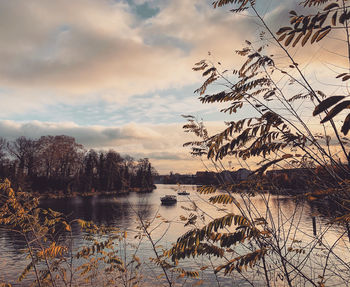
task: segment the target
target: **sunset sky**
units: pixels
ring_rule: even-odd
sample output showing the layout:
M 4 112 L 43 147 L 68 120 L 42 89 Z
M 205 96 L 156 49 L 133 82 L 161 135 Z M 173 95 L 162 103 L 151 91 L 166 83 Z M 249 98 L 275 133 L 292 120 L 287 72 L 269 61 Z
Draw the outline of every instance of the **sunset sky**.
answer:
M 231 14 L 228 7 L 216 10 L 211 7 L 212 0 L 139 0 L 117 1 L 95 0 L 58 0 L 52 1 L 12 0 L 0 2 L 0 98 L 1 102 L 0 135 L 10 140 L 22 135 L 35 138 L 45 135 L 65 134 L 74 137 L 87 148 L 106 149 L 112 148 L 123 154 L 129 154 L 135 158 L 148 157 L 160 173 L 177 172 L 191 172 L 203 168 L 199 160 L 192 159 L 182 144 L 190 138 L 184 134 L 181 127 L 185 122 L 180 114 L 191 114 L 207 121 L 212 128 L 223 125 L 223 120 L 233 120 L 236 116 L 226 116 L 218 113 L 218 106 L 201 104 L 193 92 L 201 83 L 201 76 L 191 70 L 194 63 L 208 56 L 208 50 L 213 55 L 211 59 L 230 66 L 238 59 L 233 50 L 243 48 L 245 39 L 253 41 L 261 30 L 249 16 Z M 288 10 L 295 9 L 295 3 L 271 0 L 258 7 L 265 18 L 272 25 L 282 22 L 287 25 Z M 322 51 L 323 46 L 317 46 L 308 54 L 316 61 Z M 318 71 L 317 78 L 321 85 L 322 71 Z

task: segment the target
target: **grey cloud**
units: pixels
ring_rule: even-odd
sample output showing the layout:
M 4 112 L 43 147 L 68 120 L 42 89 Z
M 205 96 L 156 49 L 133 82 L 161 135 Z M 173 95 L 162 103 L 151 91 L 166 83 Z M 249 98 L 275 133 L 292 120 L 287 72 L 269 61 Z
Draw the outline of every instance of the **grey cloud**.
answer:
M 139 158 L 151 158 L 157 160 L 187 160 L 190 158 L 185 154 L 181 154 L 173 152 L 145 152 L 143 153 L 133 153 L 134 157 Z
M 27 98 L 39 93 L 49 90 L 52 97 L 68 100 L 74 95 L 84 101 L 86 93 L 94 93 L 105 91 L 110 95 L 103 98 L 113 101 L 133 95 L 189 84 L 197 81 L 198 77 L 191 70 L 193 63 L 205 56 L 209 50 L 219 59 L 229 59 L 229 65 L 237 61 L 234 50 L 241 47 L 241 42 L 246 38 L 250 39 L 256 36 L 256 26 L 251 18 L 228 13 L 226 9 L 213 10 L 209 1 L 178 0 L 174 1 L 152 1 L 152 7 L 160 7 L 161 11 L 155 16 L 143 22 L 139 22 L 126 2 L 117 2 L 112 5 L 110 1 L 74 0 L 44 1 L 34 0 L 22 1 L 0 1 L 0 85 L 17 90 L 16 97 Z M 277 8 L 267 14 L 266 19 L 274 28 L 276 23 L 287 23 L 288 10 L 295 8 L 295 1 L 272 1 Z M 146 2 L 139 0 L 139 5 Z
M 117 140 L 124 137 L 123 136 L 122 130 L 117 128 L 113 129 L 78 126 L 73 123 L 44 123 L 36 121 L 28 123 L 19 123 L 11 121 L 0 121 L 0 135 L 8 140 L 12 140 L 20 136 L 25 136 L 31 138 L 38 138 L 45 135 L 60 135 L 62 134 L 74 137 L 76 138 L 78 142 L 88 147 L 109 144 L 114 140 Z
M 170 71 L 165 72 L 168 63 L 173 61 L 180 56 L 177 48 L 163 47 L 157 45 L 149 46 L 144 41 L 141 28 L 133 24 L 136 20 L 126 4 L 117 3 L 112 5 L 110 1 L 97 1 L 85 0 L 69 1 L 65 0 L 44 2 L 34 0 L 22 1 L 14 0 L 12 1 L 1 1 L 0 6 L 0 35 L 0 57 L 2 64 L 0 68 L 1 84 L 19 87 L 30 87 L 40 90 L 46 88 L 73 93 L 94 92 L 109 88 L 125 95 L 137 93 L 142 93 L 159 88 L 164 88 L 169 84 L 178 83 Z
M 66 135 L 74 137 L 78 143 L 82 144 L 87 148 L 94 148 L 100 150 L 104 150 L 113 149 L 122 154 L 128 154 L 136 158 L 149 157 L 155 165 L 165 172 L 170 169 L 182 171 L 184 165 L 189 167 L 197 164 L 189 162 L 193 160 L 188 154 L 188 150 L 184 149 L 180 144 L 177 146 L 173 143 L 180 143 L 190 140 L 187 134 L 182 133 L 181 124 L 157 125 L 141 125 L 129 124 L 124 126 L 118 127 L 88 126 L 79 126 L 73 123 L 49 123 L 39 122 L 21 123 L 10 121 L 0 121 L 0 136 L 9 140 L 13 140 L 20 136 L 25 136 L 31 138 L 38 138 L 45 135 Z M 183 163 L 188 162 L 188 164 Z
M 12 121 L 0 121 L 0 136 L 9 140 L 12 140 L 23 135 L 30 138 L 38 138 L 45 135 L 66 135 L 75 137 L 78 142 L 89 148 L 103 148 L 114 147 L 124 151 L 134 147 L 139 150 L 134 152 L 159 150 L 160 146 L 156 144 L 158 141 L 163 149 L 169 148 L 169 141 L 182 137 L 181 125 L 176 124 L 159 126 L 129 124 L 119 127 L 87 126 L 80 126 L 73 123 L 54 123 L 33 121 L 28 123 L 20 123 Z
M 111 101 L 120 100 L 131 95 L 141 94 L 171 87 L 183 86 L 198 81 L 197 75 L 191 71 L 192 64 L 212 50 L 218 57 L 233 56 L 233 40 L 248 35 L 253 29 L 245 22 L 232 28 L 236 21 L 246 21 L 232 18 L 232 14 L 215 11 L 207 2 L 182 0 L 176 1 L 154 1 L 151 6 L 162 8 L 159 14 L 143 22 L 139 22 L 128 5 L 122 1 L 111 5 L 110 1 L 75 0 L 44 1 L 32 0 L 24 1 L 14 0 L 0 2 L 0 59 L 2 63 L 0 70 L 0 85 L 14 89 L 16 97 L 26 101 L 35 94 L 50 92 L 51 97 L 69 102 L 73 95 L 83 101 L 87 93 L 109 94 L 102 97 Z M 37 101 L 42 101 L 45 96 L 41 96 Z

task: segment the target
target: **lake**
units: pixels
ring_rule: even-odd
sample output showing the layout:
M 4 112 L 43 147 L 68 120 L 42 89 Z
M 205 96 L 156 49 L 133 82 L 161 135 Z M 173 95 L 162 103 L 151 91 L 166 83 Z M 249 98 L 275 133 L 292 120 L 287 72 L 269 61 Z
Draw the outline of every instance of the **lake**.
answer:
M 139 223 L 137 214 L 141 214 L 144 221 L 154 219 L 156 214 L 161 215 L 154 221 L 154 226 L 159 226 L 152 232 L 152 238 L 165 248 L 169 248 L 178 237 L 186 232 L 190 227 L 184 227 L 184 222 L 180 220 L 180 215 L 198 214 L 200 219 L 206 222 L 212 217 L 221 216 L 228 212 L 238 213 L 237 208 L 232 205 L 219 205 L 215 206 L 207 202 L 208 196 L 200 195 L 196 192 L 196 186 L 182 186 L 191 194 L 187 196 L 177 196 L 178 200 L 177 204 L 170 206 L 160 205 L 160 197 L 169 194 L 176 194 L 177 185 L 159 185 L 152 193 L 132 193 L 121 196 L 113 196 L 97 195 L 89 197 L 80 197 L 64 199 L 46 199 L 41 201 L 41 207 L 54 209 L 68 215 L 72 218 L 80 218 L 86 220 L 91 220 L 98 224 L 117 227 L 128 232 L 129 243 L 138 243 L 134 236 L 136 227 Z M 321 234 L 327 228 L 327 234 L 322 235 L 322 240 L 331 246 L 337 240 L 337 246 L 333 251 L 343 260 L 349 261 L 349 247 L 347 235 L 338 240 L 344 230 L 340 227 L 328 227 L 326 219 L 318 215 L 316 211 L 306 203 L 298 203 L 287 196 L 279 197 L 275 195 L 256 196 L 250 201 L 243 200 L 237 193 L 237 201 L 247 210 L 257 217 L 266 215 L 266 201 L 267 199 L 269 212 L 276 222 L 280 220 L 284 225 L 297 226 L 293 234 L 292 240 L 299 240 L 305 242 L 311 242 L 314 238 L 312 220 L 312 216 L 316 217 L 316 228 L 317 234 Z M 25 248 L 24 241 L 15 234 L 0 229 L 0 281 L 15 283 L 15 280 L 29 261 L 21 251 Z M 220 284 L 220 286 L 251 286 L 239 276 L 225 277 L 219 273 L 217 278 L 210 269 L 200 271 L 200 279 L 204 280 L 204 286 L 211 286 Z M 204 264 L 208 264 L 208 259 L 200 257 L 180 262 L 181 267 L 196 271 Z M 149 257 L 155 257 L 148 241 L 142 240 L 137 255 L 143 260 L 147 261 Z M 155 273 L 144 280 L 146 286 L 155 282 L 161 282 L 153 276 L 161 274 L 155 267 L 148 264 L 145 268 Z M 73 233 L 75 250 L 84 244 L 83 234 L 75 227 Z M 180 279 L 178 282 L 187 286 L 191 286 L 197 281 Z M 255 278 L 255 284 L 264 286 L 260 278 Z M 27 283 L 16 284 L 21 287 Z M 127 252 L 132 253 L 131 246 Z M 322 258 L 322 250 L 318 254 Z M 292 236 L 290 233 L 282 236 Z M 192 210 L 194 205 L 196 210 Z M 313 268 L 317 270 L 317 265 Z

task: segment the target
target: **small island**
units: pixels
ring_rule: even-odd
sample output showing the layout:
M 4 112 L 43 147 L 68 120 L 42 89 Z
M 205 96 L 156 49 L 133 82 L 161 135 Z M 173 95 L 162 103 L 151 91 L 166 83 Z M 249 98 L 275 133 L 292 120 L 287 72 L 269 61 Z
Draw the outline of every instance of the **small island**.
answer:
M 113 150 L 105 151 L 87 150 L 72 137 L 64 135 L 57 136 L 43 136 L 38 139 L 33 139 L 22 136 L 13 141 L 8 142 L 0 137 L 0 178 L 7 178 L 12 181 L 15 188 L 20 188 L 30 192 L 37 197 L 63 197 L 86 196 L 98 194 L 123 194 L 131 191 L 140 192 L 151 192 L 155 187 L 152 179 L 157 173 L 147 158 L 136 160 L 127 155 L 123 156 Z

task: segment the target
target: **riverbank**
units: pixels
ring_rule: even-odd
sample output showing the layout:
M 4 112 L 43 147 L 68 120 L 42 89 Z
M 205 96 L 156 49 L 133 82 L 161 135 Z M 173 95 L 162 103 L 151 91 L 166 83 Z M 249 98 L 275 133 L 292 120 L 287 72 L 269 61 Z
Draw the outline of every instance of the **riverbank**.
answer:
M 53 191 L 42 193 L 34 192 L 33 194 L 34 196 L 39 198 L 40 199 L 58 199 L 67 198 L 84 197 L 88 197 L 98 195 L 107 195 L 122 196 L 127 195 L 131 192 L 140 193 L 151 193 L 155 188 L 156 190 L 156 186 L 151 187 L 153 188 L 145 188 L 135 187 L 126 189 L 109 191 L 100 191 L 92 190 L 89 192 L 68 192 L 60 190 L 61 191 Z

